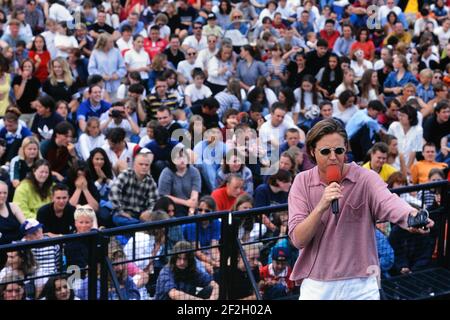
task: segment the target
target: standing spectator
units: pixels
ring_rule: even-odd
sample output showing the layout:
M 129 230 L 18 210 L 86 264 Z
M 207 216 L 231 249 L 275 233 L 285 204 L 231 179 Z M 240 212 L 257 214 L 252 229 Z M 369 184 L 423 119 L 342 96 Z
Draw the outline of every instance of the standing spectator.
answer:
M 44 205 L 51 202 L 51 194 L 50 189 L 52 185 L 52 178 L 48 161 L 42 159 L 35 162 L 29 175 L 16 189 L 13 202 L 17 204 L 21 209 L 23 211 L 26 218 L 36 218 L 38 209 Z
M 118 49 L 114 48 L 113 38 L 105 33 L 99 36 L 94 49 L 89 60 L 88 70 L 89 74 L 98 74 L 102 76 L 105 82 L 105 89 L 113 99 L 115 96 L 121 80 L 126 74 L 126 69 L 124 61 Z
M 150 159 L 148 154 L 139 153 L 135 156 L 133 169 L 129 169 L 119 174 L 117 178 L 113 183 L 111 187 L 110 200 L 112 204 L 113 214 L 113 223 L 118 226 L 137 224 L 142 214 L 146 212 L 151 212 L 155 203 L 159 196 L 157 186 L 150 173 Z
M 44 83 L 49 75 L 49 63 L 51 59 L 50 54 L 47 48 L 46 39 L 41 35 L 36 35 L 32 43 L 31 48 L 28 52 L 29 58 L 33 61 L 34 65 L 34 76 L 39 79 L 40 83 Z
M 75 207 L 72 206 L 69 202 L 69 189 L 65 184 L 57 183 L 52 188 L 51 194 L 52 200 L 51 202 L 40 207 L 37 213 L 37 220 L 43 224 L 43 233 L 50 237 L 56 237 L 73 233 L 75 229 L 74 220 Z

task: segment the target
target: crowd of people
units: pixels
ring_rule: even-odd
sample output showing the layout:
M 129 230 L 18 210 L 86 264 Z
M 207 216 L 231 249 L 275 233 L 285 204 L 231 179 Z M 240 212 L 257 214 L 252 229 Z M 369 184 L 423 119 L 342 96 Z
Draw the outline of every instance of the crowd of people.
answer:
M 353 162 L 375 172 L 391 187 L 449 179 L 450 149 L 450 10 L 446 1 L 292 0 L 1 0 L 0 13 L 0 244 L 46 238 L 224 210 L 240 210 L 286 203 L 295 176 L 316 166 L 305 145 L 307 134 L 320 120 L 335 119 L 345 130 L 350 143 L 342 150 L 347 164 Z M 220 221 L 204 221 L 198 224 L 170 228 L 167 240 L 163 232 L 137 233 L 133 238 L 119 237 L 109 253 L 121 286 L 122 296 L 131 299 L 218 298 L 220 254 L 215 248 L 128 263 L 122 261 L 161 255 L 165 247 L 175 253 L 183 249 L 218 245 L 220 238 Z M 73 265 L 85 268 L 88 262 L 88 246 L 82 242 L 71 242 L 63 247 L 57 246 L 8 253 L 1 261 L 0 283 L 17 282 L 0 286 L 0 299 L 87 299 L 87 276 L 73 290 L 66 277 L 43 277 Z M 261 246 L 248 246 L 247 255 L 265 299 L 285 297 L 299 289 L 289 278 L 299 252 L 288 239 Z M 402 231 L 382 222 L 377 225 L 377 244 L 387 250 L 378 250 L 384 275 L 410 273 L 431 263 L 435 240 L 430 239 L 424 252 L 406 255 Z M 254 242 L 266 236 L 288 236 L 287 212 L 242 220 L 238 235 L 243 242 Z M 436 208 L 442 204 L 438 190 L 405 195 L 401 197 L 416 208 Z M 241 280 L 235 287 L 235 298 L 254 298 L 242 260 L 238 262 Z M 423 250 L 410 239 L 408 245 Z M 372 4 L 379 7 L 375 13 L 369 8 Z

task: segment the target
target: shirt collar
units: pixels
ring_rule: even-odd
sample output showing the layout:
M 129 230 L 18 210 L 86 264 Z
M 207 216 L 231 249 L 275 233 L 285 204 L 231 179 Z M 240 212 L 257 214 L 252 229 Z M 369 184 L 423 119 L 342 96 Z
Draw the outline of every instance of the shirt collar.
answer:
M 344 182 L 344 180 L 348 180 L 353 183 L 356 183 L 357 179 L 356 169 L 359 167 L 356 163 L 352 162 L 353 163 L 346 164 L 350 167 L 346 175 L 343 179 Z M 316 165 L 315 167 L 311 169 L 312 171 L 312 177 L 311 181 L 309 185 L 312 187 L 315 186 L 319 186 L 323 184 L 320 179 L 318 166 Z

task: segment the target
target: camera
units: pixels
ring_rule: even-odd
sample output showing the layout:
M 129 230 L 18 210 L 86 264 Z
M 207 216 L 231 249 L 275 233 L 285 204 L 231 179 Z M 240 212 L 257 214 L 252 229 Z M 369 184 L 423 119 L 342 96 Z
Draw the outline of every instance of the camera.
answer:
M 424 229 L 428 223 L 429 213 L 426 209 L 423 209 L 419 211 L 416 216 L 412 216 L 411 213 L 408 218 L 408 226 L 414 228 L 422 228 Z
M 124 114 L 122 111 L 114 109 L 114 110 L 111 111 L 111 116 L 114 118 L 121 118 L 125 115 Z

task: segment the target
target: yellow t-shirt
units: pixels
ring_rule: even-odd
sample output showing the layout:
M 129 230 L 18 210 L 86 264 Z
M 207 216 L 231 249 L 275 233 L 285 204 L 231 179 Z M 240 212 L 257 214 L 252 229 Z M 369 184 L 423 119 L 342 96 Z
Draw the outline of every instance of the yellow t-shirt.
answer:
M 393 173 L 398 171 L 397 169 L 392 166 L 388 164 L 384 164 L 382 167 L 381 171 L 379 173 L 380 177 L 382 178 L 384 182 L 387 182 L 389 178 Z M 371 170 L 370 163 L 371 162 L 367 162 L 362 166 L 365 168 L 369 170 Z
M 415 14 L 419 11 L 418 0 L 409 0 L 406 7 L 404 12 L 406 13 L 410 13 Z
M 0 116 L 4 116 L 6 110 L 9 104 L 9 94 L 11 87 L 11 78 L 9 73 L 4 74 L 4 80 L 2 84 L 0 84 Z

